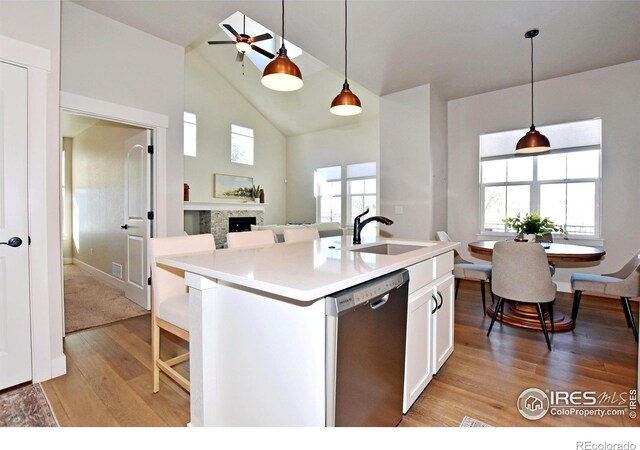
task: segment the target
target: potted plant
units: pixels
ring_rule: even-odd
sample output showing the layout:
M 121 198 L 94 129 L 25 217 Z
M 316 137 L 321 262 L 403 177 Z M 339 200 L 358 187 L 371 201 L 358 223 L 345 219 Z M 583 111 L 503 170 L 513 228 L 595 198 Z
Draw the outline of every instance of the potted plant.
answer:
M 260 198 L 261 190 L 260 185 L 253 185 L 250 190 L 250 195 L 254 200 L 255 203 L 259 203 L 260 202 Z
M 528 240 L 523 236 L 526 234 L 534 235 L 534 241 L 539 242 L 542 237 L 553 232 L 561 232 L 564 237 L 568 236 L 568 232 L 561 226 L 555 224 L 552 220 L 547 217 L 542 218 L 538 212 L 532 212 L 522 217 L 519 212 L 516 216 L 504 219 L 503 222 L 510 228 L 516 231 L 517 235 L 515 239 L 517 241 L 524 241 Z

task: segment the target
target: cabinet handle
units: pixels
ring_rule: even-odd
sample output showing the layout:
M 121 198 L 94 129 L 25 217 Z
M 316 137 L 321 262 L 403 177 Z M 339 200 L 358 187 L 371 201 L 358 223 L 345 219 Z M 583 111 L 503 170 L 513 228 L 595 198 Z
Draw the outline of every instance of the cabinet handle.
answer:
M 434 301 L 436 306 L 435 307 L 432 311 L 432 315 L 433 314 L 437 311 L 438 307 L 438 303 L 436 298 L 432 293 L 432 298 Z
M 440 305 L 436 308 L 439 309 L 442 307 L 443 303 L 443 298 L 440 292 L 438 291 L 437 290 L 437 294 L 440 299 Z

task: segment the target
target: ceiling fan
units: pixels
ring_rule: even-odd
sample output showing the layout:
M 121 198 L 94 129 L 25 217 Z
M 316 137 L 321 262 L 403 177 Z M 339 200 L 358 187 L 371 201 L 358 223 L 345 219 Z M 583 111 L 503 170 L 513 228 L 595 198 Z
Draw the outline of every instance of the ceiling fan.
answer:
M 246 16 L 243 15 L 243 33 L 238 33 L 230 24 L 223 24 L 224 27 L 236 37 L 236 41 L 208 41 L 208 44 L 212 45 L 223 44 L 235 44 L 238 53 L 236 59 L 239 62 L 243 62 L 244 55 L 250 51 L 253 50 L 261 54 L 269 59 L 275 58 L 275 55 L 253 44 L 260 41 L 272 39 L 272 35 L 268 33 L 265 33 L 261 35 L 249 37 L 245 32 L 245 24 Z

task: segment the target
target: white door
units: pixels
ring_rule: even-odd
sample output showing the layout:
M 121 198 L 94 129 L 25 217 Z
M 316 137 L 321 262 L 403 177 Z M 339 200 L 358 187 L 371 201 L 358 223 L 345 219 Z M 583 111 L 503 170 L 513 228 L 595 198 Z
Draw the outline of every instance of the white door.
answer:
M 27 69 L 5 63 L 0 63 L 0 243 L 0 324 L 0 390 L 32 379 L 31 356 L 28 256 L 27 158 Z
M 126 265 L 124 269 L 125 289 L 125 296 L 139 305 L 146 309 L 150 309 L 147 293 L 147 236 L 148 223 L 147 214 L 150 209 L 148 186 L 149 170 L 149 154 L 147 149 L 150 142 L 150 130 L 142 130 L 125 142 L 125 194 L 124 207 L 125 221 L 122 227 L 126 233 Z

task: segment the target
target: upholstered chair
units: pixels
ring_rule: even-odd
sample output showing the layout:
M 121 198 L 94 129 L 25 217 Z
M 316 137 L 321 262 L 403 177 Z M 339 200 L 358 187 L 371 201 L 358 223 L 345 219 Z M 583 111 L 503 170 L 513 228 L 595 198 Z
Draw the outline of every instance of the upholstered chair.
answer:
M 156 263 L 158 257 L 176 254 L 197 253 L 216 250 L 213 235 L 209 234 L 160 238 L 152 238 L 149 242 L 149 259 L 151 267 L 152 302 L 152 346 L 153 368 L 153 392 L 159 392 L 159 376 L 162 371 L 184 389 L 190 391 L 190 382 L 172 367 L 189 359 L 189 352 L 167 360 L 161 360 L 160 355 L 160 329 L 164 330 L 188 342 L 189 338 L 189 306 L 188 293 L 185 283 L 183 271 Z
M 311 241 L 320 238 L 318 229 L 314 227 L 301 227 L 299 228 L 288 228 L 284 229 L 284 240 L 286 243 L 290 243 L 307 241 Z
M 455 295 L 456 299 L 461 279 L 466 279 L 480 281 L 480 285 L 483 307 L 483 314 L 486 315 L 485 284 L 488 280 L 491 284 L 492 270 L 492 266 L 489 264 L 476 264 L 468 261 L 461 257 L 457 251 L 454 251 L 454 272 L 455 282 Z M 438 231 L 436 235 L 437 241 L 450 242 L 451 240 L 448 234 L 444 231 Z M 492 293 L 492 304 L 493 302 L 493 291 Z
M 556 294 L 556 285 L 552 282 L 545 251 L 538 243 L 524 243 L 512 241 L 499 241 L 494 245 L 493 254 L 492 290 L 498 298 L 498 302 L 486 336 L 490 334 L 498 313 L 503 313 L 505 299 L 525 303 L 532 303 L 536 304 L 538 315 L 548 348 L 551 352 L 551 345 L 541 304 L 546 304 L 549 313 L 552 333 L 554 331 L 553 304 Z
M 575 328 L 578 311 L 581 299 L 582 292 L 586 291 L 599 295 L 619 297 L 624 311 L 628 327 L 632 328 L 632 331 L 636 341 L 638 341 L 638 332 L 632 310 L 629 302 L 631 298 L 636 298 L 640 296 L 640 249 L 634 256 L 626 263 L 624 267 L 615 273 L 600 275 L 596 275 L 581 273 L 574 273 L 571 278 L 571 285 L 574 292 L 574 298 L 572 312 L 573 328 Z
M 233 232 L 227 234 L 227 244 L 228 248 L 240 248 L 257 247 L 274 244 L 276 241 L 273 231 L 269 230 L 261 230 L 259 231 Z

